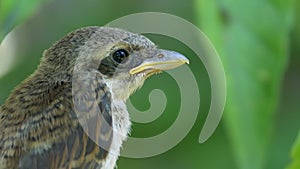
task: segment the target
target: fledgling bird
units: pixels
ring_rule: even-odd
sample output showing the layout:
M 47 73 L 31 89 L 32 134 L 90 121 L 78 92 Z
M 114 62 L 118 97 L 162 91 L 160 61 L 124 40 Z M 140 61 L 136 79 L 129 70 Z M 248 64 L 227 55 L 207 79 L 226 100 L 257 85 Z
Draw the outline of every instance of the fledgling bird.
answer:
M 90 26 L 73 31 L 54 44 L 44 52 L 41 62 L 36 71 L 13 90 L 9 97 L 0 108 L 0 169 L 114 169 L 122 143 L 126 138 L 131 125 L 125 102 L 134 91 L 141 87 L 144 81 L 150 76 L 160 71 L 177 67 L 188 62 L 187 58 L 176 52 L 159 49 L 152 41 L 141 35 L 128 32 L 117 28 Z

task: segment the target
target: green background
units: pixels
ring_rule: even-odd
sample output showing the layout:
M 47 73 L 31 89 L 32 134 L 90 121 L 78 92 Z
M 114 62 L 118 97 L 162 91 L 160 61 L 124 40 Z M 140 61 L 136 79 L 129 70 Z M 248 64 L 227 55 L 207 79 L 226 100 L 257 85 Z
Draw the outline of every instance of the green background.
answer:
M 201 61 L 187 46 L 172 38 L 159 35 L 146 35 L 162 48 L 172 49 L 181 52 L 190 59 L 190 67 L 196 77 L 201 95 L 201 104 L 197 120 L 192 129 L 184 139 L 175 147 L 169 151 L 157 156 L 142 159 L 120 158 L 118 165 L 120 169 L 167 169 L 171 168 L 204 169 L 279 169 L 283 168 L 300 169 L 300 140 L 299 136 L 300 118 L 299 108 L 300 84 L 299 72 L 300 68 L 300 5 L 299 1 L 283 0 L 188 0 L 181 1 L 167 0 L 153 0 L 149 1 L 127 0 L 122 1 L 112 0 L 13 0 L 0 0 L 0 42 L 13 28 L 18 38 L 13 41 L 15 56 L 12 66 L 5 74 L 0 76 L 0 103 L 4 102 L 13 88 L 34 71 L 38 64 L 44 50 L 65 34 L 77 28 L 92 25 L 104 25 L 113 20 L 126 15 L 138 12 L 163 12 L 179 16 L 198 26 L 211 40 L 218 51 L 225 68 L 227 83 L 227 99 L 224 115 L 217 129 L 211 138 L 203 144 L 198 144 L 198 138 L 210 105 L 210 85 L 207 73 Z M 145 124 L 134 123 L 132 137 L 146 137 L 153 136 L 162 132 L 172 125 L 178 114 L 180 103 L 180 94 L 175 80 L 165 73 L 160 75 L 151 77 L 140 90 L 131 97 L 133 105 L 140 110 L 147 110 L 150 106 L 148 96 L 151 90 L 158 88 L 164 91 L 168 99 L 168 103 L 165 112 L 155 121 Z M 4 62 L 9 59 L 2 53 L 0 62 Z

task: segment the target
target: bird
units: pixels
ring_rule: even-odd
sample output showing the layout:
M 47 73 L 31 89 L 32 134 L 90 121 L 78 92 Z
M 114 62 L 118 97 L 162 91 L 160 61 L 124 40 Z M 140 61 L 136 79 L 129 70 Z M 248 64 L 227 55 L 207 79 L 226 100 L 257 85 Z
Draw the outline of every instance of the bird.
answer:
M 64 36 L 50 47 L 44 51 L 37 69 L 27 78 L 14 88 L 9 96 L 0 107 L 0 169 L 114 169 L 123 143 L 127 138 L 131 127 L 130 117 L 126 107 L 126 101 L 132 93 L 141 88 L 145 80 L 151 76 L 166 70 L 178 67 L 189 62 L 187 58 L 178 52 L 162 49 L 144 35 L 133 33 L 123 29 L 103 26 L 87 26 L 73 31 Z

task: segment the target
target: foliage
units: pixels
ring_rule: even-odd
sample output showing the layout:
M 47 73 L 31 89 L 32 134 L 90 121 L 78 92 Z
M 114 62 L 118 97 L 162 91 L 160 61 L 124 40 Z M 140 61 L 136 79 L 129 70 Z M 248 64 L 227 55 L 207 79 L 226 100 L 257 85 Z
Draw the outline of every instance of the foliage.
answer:
M 263 0 L 241 1 L 226 0 L 221 1 L 199 0 L 197 5 L 199 13 L 199 24 L 216 46 L 224 63 L 227 79 L 228 91 L 225 117 L 227 128 L 235 153 L 236 158 L 239 168 L 244 169 L 262 169 L 266 160 L 266 155 L 269 147 L 274 117 L 277 107 L 278 98 L 283 76 L 286 69 L 287 58 L 288 54 L 289 34 L 291 27 L 292 1 L 271 1 Z
M 300 167 L 300 131 L 298 135 L 298 136 L 292 151 L 292 156 L 294 161 L 292 162 L 288 168 L 289 169 L 299 169 Z
M 40 4 L 46 1 L 47 0 L 1 0 L 0 3 L 0 42 L 1 42 L 5 35 L 13 28 L 18 24 L 29 17 L 34 13 L 38 6 Z

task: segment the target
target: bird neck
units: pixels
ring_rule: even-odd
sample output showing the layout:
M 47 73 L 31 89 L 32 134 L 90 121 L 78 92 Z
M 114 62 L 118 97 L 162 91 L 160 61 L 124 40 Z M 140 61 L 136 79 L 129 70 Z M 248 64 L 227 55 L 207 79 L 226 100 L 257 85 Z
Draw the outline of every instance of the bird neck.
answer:
M 125 101 L 128 99 L 132 92 L 131 91 L 129 87 L 127 86 L 129 85 L 123 84 L 125 85 L 120 85 L 120 81 L 119 80 L 109 79 L 110 80 L 105 80 L 106 84 L 110 90 L 112 94 L 112 98 L 117 101 L 127 102 Z
M 115 77 L 115 78 L 104 79 L 106 84 L 110 88 L 113 98 L 117 100 L 121 100 L 125 102 L 130 96 L 132 94 L 142 86 L 145 80 L 145 77 L 141 75 L 137 75 L 139 76 L 133 76 L 129 78 L 127 77 L 122 79 L 122 78 Z
M 30 106 L 31 111 L 38 111 L 38 109 L 42 109 L 45 107 L 54 100 L 57 95 L 61 94 L 66 88 L 61 86 L 63 82 L 51 82 L 47 80 L 42 76 L 39 74 L 33 74 L 22 82 L 23 83 L 19 84 L 3 104 L 4 107 L 18 108 L 23 109 L 21 108 L 27 109 L 26 106 Z

